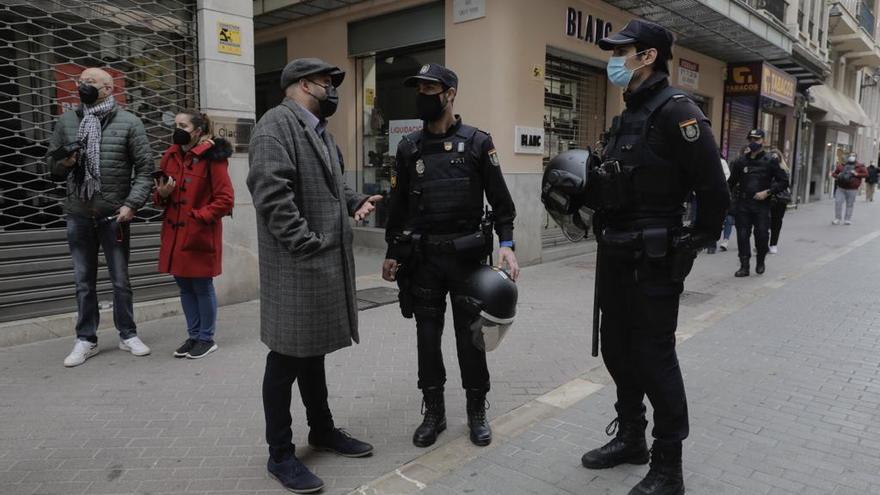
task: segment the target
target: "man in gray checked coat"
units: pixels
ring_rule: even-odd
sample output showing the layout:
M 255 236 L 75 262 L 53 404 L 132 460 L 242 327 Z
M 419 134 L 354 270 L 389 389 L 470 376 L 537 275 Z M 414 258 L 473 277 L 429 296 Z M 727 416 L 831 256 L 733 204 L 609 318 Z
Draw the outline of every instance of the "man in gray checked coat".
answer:
M 310 429 L 309 445 L 348 457 L 368 456 L 374 448 L 335 428 L 329 406 L 324 364 L 325 355 L 358 341 L 352 232 L 349 217 L 361 220 L 372 212 L 380 196 L 366 196 L 353 191 L 345 184 L 340 150 L 326 127 L 326 120 L 335 112 L 338 101 L 336 89 L 344 79 L 344 71 L 319 59 L 306 58 L 291 61 L 281 73 L 281 85 L 286 97 L 281 104 L 267 112 L 256 125 L 250 144 L 250 169 L 247 181 L 256 208 L 261 289 L 261 339 L 269 347 L 263 384 L 263 397 L 269 453 L 268 470 L 286 488 L 296 493 L 311 493 L 321 489 L 324 483 L 296 458 L 292 438 L 290 408 L 292 384 L 297 380 Z

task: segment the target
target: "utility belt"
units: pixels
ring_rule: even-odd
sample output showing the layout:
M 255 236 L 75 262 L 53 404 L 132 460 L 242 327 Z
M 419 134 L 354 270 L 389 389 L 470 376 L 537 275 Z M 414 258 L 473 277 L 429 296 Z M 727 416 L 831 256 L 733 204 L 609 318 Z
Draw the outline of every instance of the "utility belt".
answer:
M 681 228 L 673 228 L 662 226 L 653 226 L 635 230 L 616 230 L 612 228 L 605 228 L 598 237 L 601 253 L 609 258 L 634 263 L 636 281 L 654 284 L 672 283 L 677 284 L 683 282 L 692 269 L 697 250 L 686 242 Z

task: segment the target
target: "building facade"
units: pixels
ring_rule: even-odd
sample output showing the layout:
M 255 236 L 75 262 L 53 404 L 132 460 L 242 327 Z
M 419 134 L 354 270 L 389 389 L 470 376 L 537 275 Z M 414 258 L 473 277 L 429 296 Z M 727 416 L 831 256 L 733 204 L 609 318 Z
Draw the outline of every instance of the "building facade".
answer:
M 0 346 L 73 333 L 72 318 L 28 320 L 75 311 L 73 275 L 62 208 L 65 184 L 51 180 L 44 160 L 48 140 L 59 115 L 77 105 L 76 78 L 85 67 L 104 67 L 114 78 L 117 103 L 143 120 L 156 161 L 170 143 L 175 113 L 182 108 L 200 108 L 216 121 L 215 131 L 239 144 L 229 164 L 236 192 L 235 217 L 225 219 L 224 274 L 217 282 L 218 297 L 225 302 L 253 299 L 257 293 L 255 236 L 246 185 L 246 134 L 254 119 L 252 3 L 215 0 L 132 0 L 124 3 L 100 0 L 72 0 L 65 2 L 42 0 L 9 0 L 0 5 L 0 139 Z M 161 214 L 148 203 L 132 224 L 130 271 L 136 305 L 136 318 L 145 318 L 150 301 L 172 299 L 167 308 L 157 307 L 157 315 L 178 310 L 177 288 L 172 278 L 156 272 Z M 112 306 L 112 290 L 103 260 L 97 279 L 101 308 Z M 104 325 L 113 323 L 107 314 Z

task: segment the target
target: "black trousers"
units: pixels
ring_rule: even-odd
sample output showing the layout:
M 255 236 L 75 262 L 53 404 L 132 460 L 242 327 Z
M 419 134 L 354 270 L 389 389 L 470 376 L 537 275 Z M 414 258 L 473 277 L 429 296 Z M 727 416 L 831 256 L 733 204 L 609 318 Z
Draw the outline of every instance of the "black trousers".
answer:
M 778 242 L 782 226 L 784 216 L 787 210 L 787 204 L 782 202 L 773 202 L 770 206 L 770 236 L 769 245 L 776 246 Z
M 307 423 L 313 431 L 322 431 L 332 429 L 334 425 L 328 402 L 328 393 L 323 355 L 303 358 L 293 357 L 270 351 L 267 357 L 262 391 L 266 428 L 266 436 L 271 458 L 279 463 L 294 453 L 291 425 L 292 421 L 290 410 L 292 395 L 292 386 L 295 380 L 299 387 L 301 399 L 306 409 Z
M 753 230 L 758 259 L 764 259 L 769 249 L 770 209 L 769 200 L 761 201 L 749 199 L 738 201 L 735 219 L 737 234 L 738 256 L 742 259 L 747 259 L 751 257 L 751 236 Z
M 441 349 L 442 335 L 444 327 L 447 293 L 453 296 L 452 309 L 457 351 L 463 388 L 485 391 L 490 389 L 489 375 L 486 359 L 486 353 L 475 346 L 472 341 L 469 316 L 454 300 L 466 280 L 480 265 L 480 261 L 474 258 L 462 259 L 454 254 L 425 254 L 412 275 L 413 310 L 417 328 L 418 366 L 418 388 L 423 389 L 430 387 L 443 387 L 446 381 L 446 373 Z
M 646 395 L 654 409 L 654 425 L 652 433 L 656 439 L 666 441 L 680 441 L 686 438 L 689 432 L 687 403 L 683 381 L 675 348 L 675 334 L 682 283 L 671 282 L 671 259 L 663 258 L 649 264 L 610 252 L 606 247 L 600 247 L 598 292 L 601 311 L 600 341 L 603 360 L 616 385 L 617 391 L 616 412 L 622 421 L 635 420 L 644 416 L 646 409 L 643 401 Z

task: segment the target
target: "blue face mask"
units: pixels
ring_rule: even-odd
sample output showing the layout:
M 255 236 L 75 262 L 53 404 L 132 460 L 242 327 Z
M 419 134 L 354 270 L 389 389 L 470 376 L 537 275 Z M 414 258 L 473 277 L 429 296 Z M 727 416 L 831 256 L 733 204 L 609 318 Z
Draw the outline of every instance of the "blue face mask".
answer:
M 634 75 L 635 71 L 645 66 L 644 65 L 632 70 L 628 69 L 625 65 L 626 61 L 631 57 L 635 56 L 645 52 L 640 52 L 630 56 L 614 56 L 609 58 L 607 69 L 607 72 L 609 80 L 613 85 L 623 88 L 627 88 L 629 85 Z

